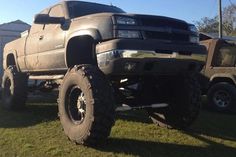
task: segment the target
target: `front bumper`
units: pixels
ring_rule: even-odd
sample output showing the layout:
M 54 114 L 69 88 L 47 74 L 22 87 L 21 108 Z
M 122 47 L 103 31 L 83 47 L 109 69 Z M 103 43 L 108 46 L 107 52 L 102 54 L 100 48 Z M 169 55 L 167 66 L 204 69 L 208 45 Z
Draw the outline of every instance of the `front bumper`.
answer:
M 206 51 L 205 47 L 198 45 L 184 45 L 167 43 L 163 43 L 153 40 L 143 40 L 117 39 L 109 41 L 97 45 L 96 49 L 98 55 L 108 52 L 122 50 L 126 51 L 133 50 L 143 52 L 151 52 L 157 55 L 151 56 L 120 58 L 106 59 L 104 58 L 98 57 L 98 61 L 99 67 L 106 75 L 125 76 L 140 75 L 145 75 L 149 74 L 154 75 L 175 75 L 189 71 L 200 71 L 205 63 L 206 57 Z
M 139 50 L 154 51 L 158 53 L 163 51 L 174 52 L 186 53 L 197 54 L 205 54 L 205 56 L 207 52 L 205 47 L 201 45 L 193 44 L 174 43 L 170 43 L 162 42 L 158 40 L 150 40 L 130 39 L 115 39 L 113 40 L 112 40 L 104 42 L 101 43 L 96 46 L 96 52 L 99 53 L 105 52 L 113 50 L 118 50 L 116 49 L 123 50 Z

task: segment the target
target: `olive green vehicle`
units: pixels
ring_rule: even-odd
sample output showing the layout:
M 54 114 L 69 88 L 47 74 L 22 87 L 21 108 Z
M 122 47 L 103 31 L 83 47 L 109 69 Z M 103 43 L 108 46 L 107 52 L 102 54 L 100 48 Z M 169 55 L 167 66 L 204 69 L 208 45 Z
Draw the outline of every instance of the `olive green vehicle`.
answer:
M 147 111 L 154 122 L 161 126 L 172 127 L 183 129 L 191 125 L 197 117 L 200 109 L 200 87 L 195 77 L 203 67 L 206 55 L 206 50 L 204 46 L 199 45 L 199 35 L 195 26 L 180 20 L 160 16 L 128 14 L 121 9 L 113 6 L 77 1 L 65 1 L 44 10 L 36 16 L 32 28 L 19 39 L 7 44 L 4 50 L 4 73 L 2 86 L 3 90 L 3 107 L 10 110 L 15 109 L 20 109 L 25 106 L 27 95 L 27 80 L 41 80 L 40 86 L 51 89 L 59 86 L 58 104 L 60 121 L 68 138 L 78 144 L 91 145 L 101 143 L 108 137 L 115 120 L 115 111 L 124 111 L 132 109 L 143 109 Z
M 201 83 L 203 94 L 207 94 L 208 98 L 208 107 L 217 111 L 224 112 L 236 112 L 236 66 L 235 68 L 236 62 L 236 48 L 235 41 L 229 41 L 222 39 L 213 38 L 209 36 L 202 34 L 202 38 L 201 44 L 207 47 L 208 53 L 205 67 L 202 72 L 204 77 L 201 77 Z

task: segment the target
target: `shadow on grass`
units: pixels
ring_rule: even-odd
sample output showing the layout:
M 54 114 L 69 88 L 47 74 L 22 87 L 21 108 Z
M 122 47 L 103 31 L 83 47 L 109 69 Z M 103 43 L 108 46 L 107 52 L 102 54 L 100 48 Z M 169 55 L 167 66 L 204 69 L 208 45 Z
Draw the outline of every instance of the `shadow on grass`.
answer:
M 236 126 L 235 128 L 236 115 L 225 114 L 221 114 L 213 112 L 206 111 L 202 111 L 199 117 L 193 126 L 188 130 L 190 133 L 199 134 L 219 138 L 221 138 L 225 140 L 231 140 L 236 141 Z M 144 123 L 148 123 L 151 124 L 152 122 L 145 111 L 133 111 L 129 112 L 117 113 L 117 119 L 125 120 L 128 121 Z
M 209 157 L 220 157 L 224 156 L 231 157 L 235 157 L 236 152 L 235 148 L 228 147 L 220 144 L 209 141 L 203 138 L 200 138 L 201 140 L 206 141 L 209 145 L 204 147 L 194 146 L 165 143 L 154 142 L 148 141 L 142 141 L 130 139 L 125 139 L 111 138 L 113 139 L 109 139 L 109 141 L 107 145 L 103 147 L 95 148 L 97 149 L 104 152 L 116 153 L 144 157 L 184 157 L 182 156 L 200 157 L 204 156 Z
M 56 103 L 57 97 L 57 93 L 55 92 L 47 93 L 37 92 L 35 93 L 28 93 L 28 97 L 26 107 L 23 109 L 19 111 L 5 111 L 4 109 L 0 108 L 0 128 L 19 128 L 33 126 L 40 123 L 45 122 L 51 121 L 57 119 L 58 110 L 57 107 Z
M 28 92 L 28 97 L 27 102 L 30 103 L 56 103 L 57 101 L 58 96 L 58 92 L 56 91 L 52 92 L 48 92 L 42 93 L 44 92 L 35 91 L 37 92 L 29 93 Z
M 118 112 L 116 115 L 116 119 L 118 119 L 126 121 L 138 122 L 143 123 L 152 124 L 152 122 L 148 115 L 145 111 L 139 110 L 141 111 L 132 111 L 122 112 Z
M 5 111 L 2 109 L 0 109 L 1 114 L 0 117 L 0 128 L 19 128 L 33 126 L 40 123 L 45 122 L 51 121 L 57 119 L 58 116 L 57 115 L 58 112 L 57 105 L 53 104 L 31 103 L 29 104 L 27 104 L 26 108 L 22 111 L 15 112 L 11 111 Z
M 190 131 L 194 134 L 192 135 L 196 135 L 196 134 L 209 136 L 224 139 L 222 140 L 227 140 L 236 141 L 236 129 L 235 125 L 236 117 L 235 115 L 231 115 L 214 113 L 214 112 L 203 111 L 196 122 L 194 126 L 192 127 Z

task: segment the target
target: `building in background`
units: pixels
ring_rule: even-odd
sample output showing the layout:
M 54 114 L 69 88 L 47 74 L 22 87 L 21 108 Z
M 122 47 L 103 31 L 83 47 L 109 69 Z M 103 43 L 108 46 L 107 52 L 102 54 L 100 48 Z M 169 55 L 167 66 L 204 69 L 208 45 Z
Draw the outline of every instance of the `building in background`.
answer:
M 12 22 L 1 24 L 0 27 L 0 76 L 2 79 L 3 69 L 2 65 L 3 63 L 3 49 L 6 43 L 7 43 L 20 37 L 22 32 L 23 32 L 30 29 L 30 25 L 26 23 L 19 20 L 17 20 Z

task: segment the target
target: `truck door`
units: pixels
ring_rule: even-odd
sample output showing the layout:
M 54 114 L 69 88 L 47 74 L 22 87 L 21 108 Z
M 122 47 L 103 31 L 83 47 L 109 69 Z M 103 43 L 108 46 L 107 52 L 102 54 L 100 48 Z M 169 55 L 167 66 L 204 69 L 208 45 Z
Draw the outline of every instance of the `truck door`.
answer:
M 41 71 L 46 70 L 48 71 L 53 70 L 59 70 L 66 69 L 65 58 L 64 56 L 65 52 L 65 36 L 66 30 L 64 29 L 62 24 L 46 24 L 43 30 L 41 42 L 40 40 L 39 45 L 39 54 L 38 58 L 40 65 L 40 67 L 39 67 Z M 59 4 L 51 8 L 49 12 L 49 16 L 54 17 L 63 17 L 65 16 L 64 11 L 62 5 Z
M 39 43 L 42 37 L 43 30 L 44 26 L 43 24 L 32 24 L 32 26 L 29 33 L 27 40 L 26 38 L 25 53 L 25 58 L 26 66 L 28 71 L 35 71 L 39 66 L 38 54 L 39 50 Z M 40 13 L 42 14 L 48 14 L 48 10 L 46 8 L 45 10 Z

